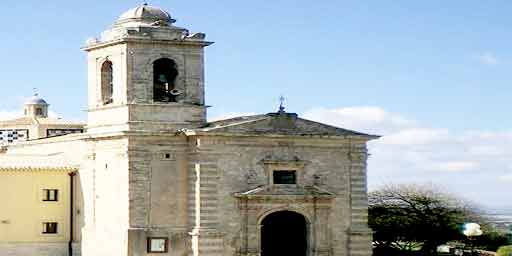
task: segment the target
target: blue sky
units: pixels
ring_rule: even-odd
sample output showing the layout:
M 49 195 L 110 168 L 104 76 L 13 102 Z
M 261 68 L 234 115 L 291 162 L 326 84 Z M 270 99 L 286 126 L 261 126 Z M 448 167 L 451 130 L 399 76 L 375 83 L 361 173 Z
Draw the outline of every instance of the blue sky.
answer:
M 148 2 L 168 10 L 177 21 L 176 25 L 188 28 L 192 32 L 205 32 L 209 40 L 217 42 L 206 49 L 207 103 L 213 106 L 208 113 L 213 117 L 276 111 L 280 94 L 287 97 L 287 109 L 309 118 L 344 127 L 382 134 L 389 137 L 371 145 L 372 155 L 369 178 L 371 187 L 388 182 L 432 182 L 487 206 L 501 206 L 507 198 L 503 195 L 512 192 L 512 164 L 508 163 L 512 149 L 512 120 L 508 115 L 511 105 L 512 52 L 510 46 L 512 1 L 311 1 L 293 0 L 253 1 L 219 1 L 175 0 Z M 79 49 L 89 37 L 98 35 L 115 21 L 122 12 L 141 3 L 141 1 L 53 1 L 13 1 L 1 7 L 2 39 L 0 43 L 0 86 L 4 94 L 0 103 L 0 117 L 19 110 L 24 97 L 29 96 L 35 86 L 52 106 L 52 110 L 65 118 L 85 120 L 86 97 L 85 54 Z

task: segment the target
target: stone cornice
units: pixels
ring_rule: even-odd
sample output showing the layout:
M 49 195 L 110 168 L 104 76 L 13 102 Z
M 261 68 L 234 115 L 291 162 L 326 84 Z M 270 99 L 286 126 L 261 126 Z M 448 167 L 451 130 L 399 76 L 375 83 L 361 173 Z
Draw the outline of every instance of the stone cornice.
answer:
M 205 47 L 210 45 L 214 42 L 204 41 L 198 41 L 176 40 L 169 40 L 145 38 L 143 37 L 135 38 L 121 38 L 114 40 L 109 41 L 81 47 L 81 49 L 85 51 L 89 51 L 107 47 L 119 44 L 134 43 L 162 44 L 188 46 Z

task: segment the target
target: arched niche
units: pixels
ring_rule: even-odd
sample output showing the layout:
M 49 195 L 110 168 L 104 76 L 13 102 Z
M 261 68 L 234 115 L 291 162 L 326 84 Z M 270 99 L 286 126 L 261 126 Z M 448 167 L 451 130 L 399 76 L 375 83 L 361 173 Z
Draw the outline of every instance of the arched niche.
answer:
M 110 104 L 113 103 L 113 94 L 114 90 L 113 79 L 113 65 L 111 61 L 107 60 L 102 63 L 101 68 L 101 100 L 104 105 Z
M 178 71 L 176 63 L 174 60 L 167 58 L 161 58 L 153 61 L 153 102 L 176 102 L 177 97 L 180 93 L 180 91 L 176 89 L 176 79 L 178 75 Z

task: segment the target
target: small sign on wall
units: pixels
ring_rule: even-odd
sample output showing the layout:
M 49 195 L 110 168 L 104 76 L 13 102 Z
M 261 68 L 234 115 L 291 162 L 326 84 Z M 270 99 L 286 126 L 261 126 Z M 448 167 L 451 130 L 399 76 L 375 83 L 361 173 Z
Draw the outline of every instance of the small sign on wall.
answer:
M 160 237 L 149 237 L 147 240 L 147 252 L 150 253 L 167 253 L 168 251 L 168 238 Z

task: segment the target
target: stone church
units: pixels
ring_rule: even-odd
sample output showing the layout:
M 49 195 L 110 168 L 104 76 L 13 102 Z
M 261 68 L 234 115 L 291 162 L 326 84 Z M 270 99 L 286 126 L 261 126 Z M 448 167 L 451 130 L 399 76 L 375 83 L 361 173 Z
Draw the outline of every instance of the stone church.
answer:
M 0 151 L 0 173 L 9 171 L 42 173 L 57 170 L 69 171 L 70 183 L 62 192 L 70 209 L 62 221 L 69 224 L 61 227 L 58 221 L 45 223 L 43 234 L 36 229 L 37 237 L 53 234 L 51 242 L 2 242 L 0 237 L 0 255 L 44 255 L 18 253 L 29 247 L 36 252 L 50 252 L 46 255 L 123 256 L 158 255 L 223 256 L 371 256 L 371 231 L 367 225 L 367 184 L 366 180 L 367 142 L 379 137 L 302 119 L 297 114 L 288 112 L 282 106 L 275 112 L 251 116 L 244 116 L 212 122 L 207 121 L 205 98 L 204 49 L 211 44 L 202 33 L 191 33 L 186 29 L 174 25 L 175 21 L 164 9 L 142 5 L 122 13 L 117 21 L 97 39 L 89 39 L 83 49 L 87 53 L 88 73 L 88 119 L 84 132 L 30 140 L 2 147 Z M 17 224 L 13 221 L 0 224 L 0 235 L 4 226 Z M 30 222 L 39 223 L 52 216 L 45 216 Z M 55 199 L 54 192 L 45 190 L 46 196 Z M 13 187 L 3 193 L 18 193 Z M 2 253 L 8 245 L 10 253 Z M 50 243 L 55 249 L 47 250 Z

